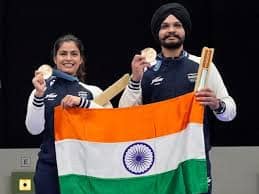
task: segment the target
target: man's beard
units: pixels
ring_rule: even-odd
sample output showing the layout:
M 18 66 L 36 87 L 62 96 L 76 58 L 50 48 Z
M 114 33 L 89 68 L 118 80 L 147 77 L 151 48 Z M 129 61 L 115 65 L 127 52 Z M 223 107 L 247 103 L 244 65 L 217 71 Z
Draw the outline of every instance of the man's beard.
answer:
M 159 40 L 160 41 L 160 45 L 165 48 L 170 49 L 176 49 L 180 48 L 183 44 L 184 42 L 184 38 L 182 38 L 177 35 L 169 35 L 164 38 Z M 175 42 L 176 41 L 172 42 L 166 42 L 166 39 L 170 37 L 171 36 L 173 36 L 179 40 Z

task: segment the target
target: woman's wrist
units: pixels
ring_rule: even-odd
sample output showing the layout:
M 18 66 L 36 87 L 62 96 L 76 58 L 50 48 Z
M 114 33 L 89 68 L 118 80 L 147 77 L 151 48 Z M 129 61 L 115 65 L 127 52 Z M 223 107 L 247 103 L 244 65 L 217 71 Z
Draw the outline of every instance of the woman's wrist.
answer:
M 42 98 L 44 96 L 44 92 L 41 92 L 36 90 L 34 94 L 37 98 Z

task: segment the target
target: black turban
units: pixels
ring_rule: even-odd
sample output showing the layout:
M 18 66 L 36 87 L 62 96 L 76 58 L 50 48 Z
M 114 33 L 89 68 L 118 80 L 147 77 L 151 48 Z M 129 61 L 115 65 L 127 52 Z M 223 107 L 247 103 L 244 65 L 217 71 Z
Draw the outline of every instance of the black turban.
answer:
M 159 29 L 160 31 L 161 23 L 170 15 L 174 15 L 182 24 L 186 34 L 186 37 L 190 34 L 191 30 L 191 21 L 189 13 L 185 7 L 178 3 L 167 3 L 158 8 L 153 15 L 151 22 L 151 30 L 154 37 L 158 42 L 159 40 L 158 35 Z

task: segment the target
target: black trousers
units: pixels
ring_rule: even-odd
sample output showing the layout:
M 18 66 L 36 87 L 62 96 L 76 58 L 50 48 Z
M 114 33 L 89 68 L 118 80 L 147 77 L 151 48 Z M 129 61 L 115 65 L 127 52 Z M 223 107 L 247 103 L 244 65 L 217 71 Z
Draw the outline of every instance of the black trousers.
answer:
M 50 163 L 40 160 L 37 161 L 35 176 L 34 177 L 35 189 L 36 193 L 34 194 L 60 194 L 59 184 L 57 168 L 56 164 Z
M 211 168 L 211 164 L 209 156 L 209 152 L 210 151 L 206 152 L 207 169 L 207 173 L 208 187 L 208 192 L 206 193 L 201 193 L 204 194 L 211 194 L 212 192 L 212 183 Z

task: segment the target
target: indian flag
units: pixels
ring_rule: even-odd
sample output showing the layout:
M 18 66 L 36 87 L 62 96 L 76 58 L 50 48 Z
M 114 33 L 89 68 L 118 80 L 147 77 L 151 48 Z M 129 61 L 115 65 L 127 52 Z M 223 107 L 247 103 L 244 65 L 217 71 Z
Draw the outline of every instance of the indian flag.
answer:
M 206 192 L 208 188 L 204 141 L 203 132 L 203 107 L 195 101 L 193 92 L 173 99 L 156 103 L 126 108 L 102 109 L 64 109 L 58 106 L 55 111 L 55 141 L 57 162 L 61 194 L 196 194 Z

